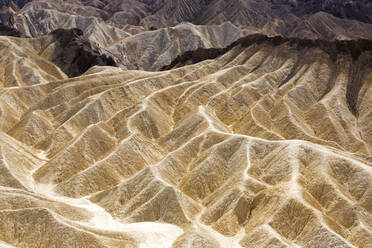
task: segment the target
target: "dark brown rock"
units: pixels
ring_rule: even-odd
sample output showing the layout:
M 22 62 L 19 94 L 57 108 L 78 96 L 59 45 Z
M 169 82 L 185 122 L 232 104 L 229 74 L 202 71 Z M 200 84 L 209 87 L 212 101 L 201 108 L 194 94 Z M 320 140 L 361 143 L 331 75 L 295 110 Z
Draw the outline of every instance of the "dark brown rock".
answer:
M 61 68 L 68 76 L 72 77 L 80 75 L 93 66 L 97 65 L 104 66 L 106 65 L 111 66 L 117 66 L 115 60 L 111 57 L 103 52 L 103 50 L 96 44 L 95 44 L 85 37 L 81 29 L 73 29 L 69 30 L 63 29 L 58 29 L 50 34 L 49 39 L 51 43 L 55 43 L 55 51 L 48 59 Z
M 26 37 L 25 35 L 16 29 L 12 27 L 10 27 L 6 25 L 4 25 L 0 23 L 0 36 L 7 36 L 22 37 Z

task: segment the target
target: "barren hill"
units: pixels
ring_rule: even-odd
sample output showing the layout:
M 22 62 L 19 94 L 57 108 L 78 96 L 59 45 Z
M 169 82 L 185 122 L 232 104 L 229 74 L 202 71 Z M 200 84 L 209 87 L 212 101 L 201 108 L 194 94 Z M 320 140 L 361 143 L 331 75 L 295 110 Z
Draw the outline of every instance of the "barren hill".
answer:
M 299 247 L 372 248 L 372 3 L 368 0 L 235 0 L 63 0 L 49 1 L 0 0 L 0 149 L 0 247 L 35 248 L 63 247 L 190 248 L 268 248 Z
M 1 68 L 0 115 L 0 241 L 6 245 L 17 247 L 302 247 L 370 247 L 372 234 L 372 156 L 372 87 L 372 53 L 368 44 L 357 43 L 346 47 L 337 43 L 310 43 L 302 40 L 274 39 L 262 36 L 236 43 L 216 58 L 159 72 L 150 72 L 95 66 L 79 77 L 67 78 L 61 70 L 35 50 L 40 39 L 0 37 Z M 355 55 L 351 47 L 364 47 Z M 6 65 L 17 57 L 12 69 Z
M 59 28 L 78 28 L 93 35 L 94 40 L 103 41 L 107 44 L 113 40 L 127 36 L 126 31 L 132 30 L 137 33 L 144 29 L 151 30 L 170 26 L 174 26 L 183 22 L 189 22 L 199 25 L 219 25 L 225 22 L 230 22 L 237 26 L 252 29 L 271 36 L 295 37 L 313 39 L 350 39 L 365 38 L 372 39 L 371 31 L 372 25 L 372 3 L 368 0 L 329 0 L 325 1 L 313 0 L 309 1 L 301 0 L 238 0 L 234 1 L 212 0 L 157 0 L 145 1 L 141 0 L 87 1 L 74 0 L 62 1 L 38 0 L 40 1 L 0 1 L 0 7 L 4 7 L 0 12 L 0 18 L 4 24 L 12 25 L 30 37 L 48 33 Z

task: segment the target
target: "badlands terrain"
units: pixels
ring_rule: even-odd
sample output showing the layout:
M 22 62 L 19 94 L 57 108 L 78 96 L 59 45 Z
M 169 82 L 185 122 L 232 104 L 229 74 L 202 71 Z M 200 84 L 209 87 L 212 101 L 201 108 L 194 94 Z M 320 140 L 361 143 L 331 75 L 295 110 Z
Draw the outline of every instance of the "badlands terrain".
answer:
M 222 248 L 274 248 L 295 247 L 318 248 L 372 248 L 372 28 L 371 1 L 199 1 L 195 0 L 143 1 L 0 1 L 0 153 L 0 247 L 29 247 Z

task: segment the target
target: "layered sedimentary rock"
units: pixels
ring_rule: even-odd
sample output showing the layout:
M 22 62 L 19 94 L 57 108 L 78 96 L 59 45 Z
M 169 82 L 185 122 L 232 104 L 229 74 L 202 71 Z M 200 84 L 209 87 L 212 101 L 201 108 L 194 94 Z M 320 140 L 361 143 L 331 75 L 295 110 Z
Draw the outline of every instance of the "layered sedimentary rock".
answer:
M 194 51 L 201 49 L 222 49 L 227 47 L 244 36 L 250 33 L 254 33 L 254 31 L 246 29 L 241 29 L 230 23 L 226 23 L 219 25 L 211 25 L 199 26 L 188 23 L 184 23 L 173 27 L 162 28 L 154 31 L 144 32 L 121 39 L 104 48 L 117 59 L 119 64 L 129 69 L 133 69 L 151 71 L 157 71 L 167 65 L 171 64 L 177 57 L 182 55 L 187 52 Z
M 71 77 L 80 75 L 85 72 L 90 68 L 96 65 L 103 66 L 118 66 L 115 61 L 115 57 L 107 51 L 103 49 L 97 44 L 87 38 L 81 29 L 57 29 L 50 34 L 29 40 L 29 43 L 31 43 L 36 51 L 42 56 L 55 64 L 64 71 L 67 75 Z
M 150 1 L 134 0 L 94 1 L 82 1 L 78 0 L 60 1 L 42 0 L 38 1 L 1 1 L 0 6 L 4 8 L 0 13 L 0 20 L 7 25 L 12 25 L 30 37 L 45 34 L 59 28 L 78 28 L 91 35 L 93 40 L 107 44 L 111 43 L 113 39 L 119 39 L 128 35 L 127 33 L 136 33 L 170 26 L 174 26 L 183 22 L 189 22 L 200 25 L 218 25 L 226 22 L 230 22 L 237 26 L 249 27 L 267 35 L 274 36 L 294 37 L 312 39 L 350 39 L 365 38 L 372 39 L 371 30 L 372 3 L 367 0 L 352 0 L 348 1 L 332 0 L 323 1 L 315 0 L 308 1 L 300 0 L 240 0 L 234 1 L 212 0 L 154 0 Z
M 48 34 L 24 40 L 24 42 L 30 44 L 39 55 L 44 58 L 55 64 L 69 76 L 79 76 L 94 65 L 105 66 L 115 66 L 124 69 L 136 69 L 150 71 L 157 71 L 170 64 L 178 57 L 188 52 L 196 51 L 200 49 L 224 49 L 232 45 L 247 34 L 254 33 L 254 31 L 246 29 L 240 29 L 230 23 L 226 23 L 219 25 L 211 25 L 199 26 L 188 23 L 184 23 L 176 26 L 132 35 L 119 39 L 112 43 L 108 44 L 95 42 L 90 35 L 81 30 L 76 28 L 70 29 L 58 29 Z M 1 26 L 5 32 L 0 32 L 0 35 L 17 36 L 25 37 L 19 31 L 7 26 Z
M 63 1 L 58 2 L 52 1 L 48 2 L 40 1 L 36 1 L 24 6 L 22 9 L 15 11 L 11 8 L 3 9 L 0 13 L 0 17 L 3 23 L 12 26 L 28 36 L 35 37 L 42 35 L 46 35 L 57 29 L 69 29 L 76 28 L 82 30 L 89 39 L 103 46 L 111 43 L 116 40 L 129 36 L 127 32 L 106 23 L 102 19 L 96 9 L 93 12 L 90 8 L 80 7 L 75 4 Z
M 33 72 L 32 69 L 36 61 L 44 61 L 41 63 L 51 62 L 54 67 L 58 70 L 62 70 L 67 76 L 74 77 L 82 74 L 95 65 L 106 66 L 119 66 L 114 55 L 108 51 L 102 48 L 97 44 L 88 39 L 80 29 L 59 29 L 47 35 L 23 40 L 17 40 L 10 37 L 4 37 L 2 50 L 5 56 L 2 59 L 4 64 L 3 73 L 3 77 L 9 78 L 15 75 L 19 78 L 22 77 L 26 78 L 35 73 L 41 73 L 48 77 L 49 75 L 44 71 L 39 71 Z M 19 31 L 5 26 L 0 26 L 0 36 L 24 36 Z M 36 59 L 34 61 L 30 60 L 29 63 L 29 72 L 22 71 L 24 66 L 26 57 L 31 57 Z M 13 83 L 12 80 L 5 80 L 9 83 Z M 30 77 L 27 81 L 33 81 Z M 30 82 L 23 82 L 27 84 Z
M 17 30 L 11 27 L 1 24 L 0 25 L 0 36 L 9 36 L 20 37 L 24 37 L 26 36 Z
M 207 17 L 217 20 L 223 16 L 223 12 L 227 13 L 225 9 L 220 9 L 221 5 L 228 6 L 226 2 L 219 0 L 154 0 L 150 1 L 132 0 L 121 0 L 107 1 L 103 0 L 91 1 L 73 0 L 65 1 L 59 0 L 55 1 L 45 0 L 1 0 L 0 7 L 9 6 L 16 9 L 23 8 L 26 4 L 31 3 L 40 2 L 64 4 L 74 4 L 81 11 L 103 17 L 107 19 L 111 18 L 115 21 L 137 24 L 143 21 L 143 17 L 157 21 L 172 22 L 191 21 L 200 22 Z M 232 15 L 226 15 L 222 18 L 227 18 L 239 15 L 249 9 L 258 14 L 265 11 L 267 15 L 278 16 L 290 13 L 296 16 L 301 17 L 319 12 L 325 12 L 337 17 L 351 19 L 371 23 L 372 6 L 370 1 L 366 0 L 351 0 L 347 1 L 333 0 L 328 0 L 324 1 L 314 0 L 307 1 L 303 0 L 265 0 L 261 1 L 255 0 L 250 0 L 246 1 L 236 1 L 229 4 L 229 7 L 234 11 L 229 11 Z M 168 20 L 163 20 L 166 16 Z M 239 9 L 237 7 L 245 7 Z
M 372 243 L 372 149 L 372 54 L 370 41 L 336 42 L 316 42 L 297 39 L 271 38 L 256 35 L 248 37 L 211 56 L 199 56 L 199 63 L 194 62 L 191 54 L 181 56 L 164 71 L 152 72 L 95 66 L 79 77 L 69 78 L 52 61 L 38 53 L 36 40 L 0 36 L 1 68 L 0 119 L 0 244 L 19 247 L 176 247 L 369 247 Z

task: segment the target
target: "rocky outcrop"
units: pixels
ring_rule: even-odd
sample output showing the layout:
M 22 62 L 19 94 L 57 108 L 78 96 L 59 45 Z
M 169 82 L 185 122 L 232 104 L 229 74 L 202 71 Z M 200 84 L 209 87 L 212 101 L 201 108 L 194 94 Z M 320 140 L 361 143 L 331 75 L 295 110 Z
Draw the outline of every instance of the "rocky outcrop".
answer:
M 62 77 L 66 77 L 64 74 L 70 77 L 78 76 L 82 74 L 92 67 L 97 65 L 104 66 L 118 66 L 113 55 L 85 37 L 82 31 L 78 29 L 73 29 L 67 30 L 63 29 L 59 29 L 47 35 L 36 38 L 27 38 L 20 40 L 15 40 L 8 37 L 0 41 L 3 45 L 2 49 L 4 54 L 2 60 L 5 64 L 3 70 L 4 83 L 14 85 L 26 85 L 43 83 L 47 81 Z M 15 35 L 23 35 L 15 30 L 6 27 L 6 36 Z M 30 76 L 36 73 L 33 67 L 48 68 L 47 70 L 36 70 L 37 77 Z M 7 43 L 10 50 L 6 51 L 6 45 Z M 23 45 L 23 49 L 19 47 Z M 27 61 L 30 57 L 31 61 Z
M 33 0 L 0 0 L 0 8 L 3 7 L 8 7 L 8 6 L 12 7 L 19 8 L 19 9 L 24 7 L 27 3 L 31 2 Z
M 169 65 L 165 65 L 161 70 L 168 70 L 179 67 L 200 62 L 205 60 L 214 59 L 224 54 L 239 45 L 246 46 L 250 46 L 254 44 L 260 44 L 265 42 L 277 45 L 285 43 L 290 43 L 299 49 L 310 48 L 318 48 L 327 53 L 332 59 L 336 59 L 341 54 L 352 57 L 356 61 L 361 54 L 368 51 L 372 51 L 372 41 L 368 40 L 334 41 L 316 40 L 310 40 L 294 38 L 286 38 L 278 36 L 274 37 L 270 37 L 260 34 L 252 34 L 236 40 L 228 46 L 219 48 L 215 47 L 211 48 L 199 48 L 195 50 L 187 51 L 175 58 Z
M 48 34 L 58 29 L 69 29 L 76 28 L 82 30 L 87 38 L 103 46 L 108 45 L 119 39 L 130 36 L 127 32 L 106 23 L 102 19 L 102 11 L 95 9 L 80 7 L 77 5 L 70 2 L 62 1 L 53 1 L 49 2 L 39 1 L 35 2 L 32 2 L 19 11 L 15 11 L 12 9 L 7 9 L 0 11 L 0 18 L 4 24 L 14 27 L 29 37 L 35 37 Z
M 104 1 L 44 1 L 32 1 L 19 10 L 11 10 L 12 24 L 28 36 L 35 36 L 47 33 L 59 28 L 80 28 L 86 33 L 94 33 L 92 39 L 102 44 L 112 44 L 114 40 L 129 36 L 124 30 L 133 30 L 133 26 L 140 26 L 140 28 L 134 28 L 137 32 L 143 28 L 147 30 L 155 30 L 163 27 L 174 26 L 183 22 L 191 22 L 198 25 L 219 25 L 225 22 L 230 22 L 237 26 L 251 29 L 270 36 L 295 37 L 309 39 L 324 39 L 328 40 L 341 39 L 372 39 L 371 31 L 372 25 L 372 4 L 366 0 L 356 0 L 344 1 L 334 0 L 320 1 L 316 0 L 306 1 L 300 0 L 296 1 L 288 0 L 246 0 L 230 1 L 214 0 L 210 1 L 198 0 L 158 0 L 150 1 L 128 0 Z M 32 25 L 34 20 L 40 20 L 37 25 Z M 95 30 L 98 32 L 88 32 L 88 30 Z
M 96 65 L 103 66 L 117 66 L 114 58 L 107 54 L 96 44 L 85 37 L 82 30 L 76 29 L 64 30 L 66 29 L 58 29 L 46 36 L 37 38 L 30 42 L 34 44 L 35 49 L 39 49 L 39 52 L 42 56 L 55 64 L 65 72 L 68 76 L 72 77 L 80 75 L 87 71 L 90 68 Z
M 200 49 L 226 48 L 240 38 L 251 32 L 248 30 L 243 30 L 230 23 L 225 23 L 221 25 L 198 26 L 189 23 L 185 23 L 172 27 L 164 28 L 153 31 L 143 32 L 120 40 L 105 48 L 117 58 L 120 58 L 120 64 L 129 69 L 137 69 L 151 71 L 157 71 L 166 65 L 170 64 L 175 58 L 186 52 L 193 51 Z
M 26 36 L 19 31 L 11 27 L 4 25 L 0 23 L 0 36 L 9 36 L 20 37 L 24 37 Z
M 314 0 L 308 1 L 300 0 L 294 1 L 296 0 L 270 0 L 277 6 L 281 4 L 289 5 L 292 11 L 297 15 L 301 16 L 315 13 L 321 11 L 329 13 L 339 18 L 352 19 L 368 23 L 372 23 L 372 3 L 367 0 L 351 0 L 347 1 L 333 0 L 319 1 L 321 0 Z

